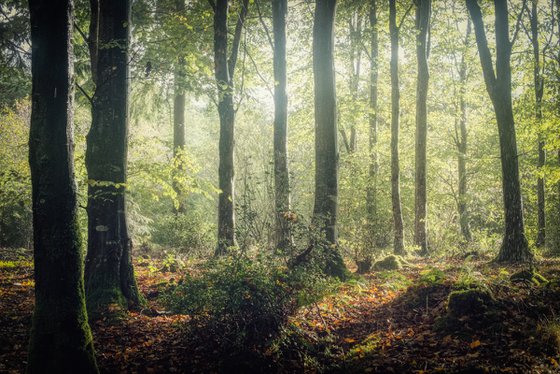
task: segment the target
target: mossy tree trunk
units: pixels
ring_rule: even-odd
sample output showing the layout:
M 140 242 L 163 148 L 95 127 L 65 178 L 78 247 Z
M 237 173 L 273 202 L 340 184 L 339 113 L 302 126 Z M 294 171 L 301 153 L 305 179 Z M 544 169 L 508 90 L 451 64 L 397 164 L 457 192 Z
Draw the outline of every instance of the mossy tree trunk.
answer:
M 92 337 L 87 318 L 84 293 L 82 243 L 77 218 L 77 201 L 73 161 L 73 77 L 72 34 L 73 6 L 71 0 L 29 0 L 31 27 L 32 55 L 32 109 L 29 145 L 29 160 L 31 171 L 32 191 L 35 285 L 35 306 L 29 351 L 27 373 L 97 373 Z
M 233 100 L 234 84 L 234 75 L 241 38 L 242 31 L 248 10 L 249 0 L 243 0 L 238 15 L 231 48 L 231 53 L 228 59 L 228 14 L 229 4 L 228 0 L 217 0 L 216 2 L 210 1 L 214 11 L 213 25 L 214 29 L 214 55 L 215 77 L 218 95 L 218 110 L 220 122 L 219 157 L 219 186 L 220 192 L 218 204 L 218 241 L 215 254 L 219 256 L 227 253 L 227 248 L 237 245 L 235 235 L 234 170 L 234 132 L 235 112 Z
M 287 90 L 286 49 L 286 30 L 287 0 L 272 0 L 273 31 L 274 47 L 273 55 L 274 75 L 275 84 L 274 89 L 274 170 L 276 221 L 276 244 L 277 248 L 284 249 L 290 247 L 293 241 L 290 228 L 290 224 L 285 215 L 290 209 L 290 187 L 288 161 L 287 138 L 287 125 L 288 103 Z
M 105 311 L 109 305 L 117 304 L 121 309 L 138 307 L 144 302 L 136 284 L 131 257 L 132 242 L 129 236 L 126 212 L 126 202 L 127 174 L 129 71 L 128 65 L 129 51 L 130 4 L 128 0 L 111 1 L 107 0 L 99 0 L 99 19 L 92 21 L 98 23 L 97 57 L 95 81 L 96 85 L 92 108 L 92 124 L 87 137 L 86 164 L 88 175 L 88 250 L 86 259 L 85 280 L 88 309 L 92 316 Z
M 529 261 L 533 259 L 533 255 L 528 246 L 524 231 L 524 225 L 521 192 L 519 176 L 517 145 L 512 103 L 511 74 L 510 60 L 512 44 L 509 35 L 509 17 L 506 0 L 494 0 L 495 14 L 496 56 L 496 67 L 494 71 L 491 53 L 487 41 L 481 10 L 477 0 L 467 0 L 466 4 L 473 23 L 486 87 L 493 105 L 498 126 L 501 160 L 505 226 L 504 238 L 496 261 L 513 262 Z
M 315 128 L 315 187 L 314 220 L 326 240 L 325 250 L 327 263 L 326 270 L 328 274 L 342 277 L 346 271 L 345 265 L 337 247 L 338 165 L 337 119 L 334 62 L 334 28 L 336 8 L 336 0 L 317 0 L 315 10 L 313 32 L 313 62 L 314 84 Z
M 397 255 L 406 255 L 404 244 L 404 234 L 400 190 L 399 142 L 400 102 L 399 71 L 399 56 L 398 52 L 399 46 L 399 27 L 396 21 L 396 0 L 389 0 L 389 22 L 391 46 L 390 75 L 391 73 L 391 195 L 393 219 L 393 231 L 394 235 L 393 244 L 393 252 Z
M 430 24 L 431 10 L 431 0 L 416 0 L 416 37 L 417 75 L 416 118 L 415 177 L 415 216 L 414 239 L 415 245 L 419 246 L 422 255 L 428 255 L 427 204 L 427 187 L 426 183 L 427 161 L 427 102 L 429 79 L 428 57 L 429 53 L 428 36 Z

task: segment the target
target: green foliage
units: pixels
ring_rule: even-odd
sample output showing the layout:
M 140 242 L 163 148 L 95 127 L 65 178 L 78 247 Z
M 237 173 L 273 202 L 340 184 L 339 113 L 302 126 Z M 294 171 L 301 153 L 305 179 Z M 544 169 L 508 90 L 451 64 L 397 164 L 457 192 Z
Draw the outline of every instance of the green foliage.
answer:
M 13 247 L 29 247 L 32 239 L 31 226 L 31 196 L 30 173 L 27 159 L 28 151 L 27 141 L 29 132 L 30 107 L 28 101 L 20 101 L 12 108 L 5 108 L 0 113 L 0 238 L 0 246 Z
M 207 220 L 202 212 L 194 210 L 188 210 L 184 213 L 175 215 L 170 213 L 153 222 L 151 226 L 151 241 L 165 248 L 174 249 L 183 254 L 205 254 L 210 253 L 213 248 L 213 244 L 215 235 L 215 225 Z
M 419 283 L 423 285 L 436 285 L 441 284 L 445 281 L 447 277 L 445 273 L 440 269 L 433 267 L 429 267 L 419 272 L 420 274 Z
M 278 264 L 276 260 L 262 257 L 252 259 L 239 253 L 208 261 L 199 275 L 188 275 L 175 286 L 171 286 L 164 294 L 163 301 L 174 311 L 191 315 L 197 321 L 188 325 L 195 330 L 188 333 L 192 337 L 199 335 L 201 339 L 208 339 L 210 335 L 216 343 L 216 348 L 220 353 L 219 357 L 231 364 L 231 359 L 241 356 L 246 359 L 260 348 L 267 347 L 279 333 L 298 306 L 314 302 L 331 290 L 333 284 L 309 267 L 290 272 L 287 268 Z

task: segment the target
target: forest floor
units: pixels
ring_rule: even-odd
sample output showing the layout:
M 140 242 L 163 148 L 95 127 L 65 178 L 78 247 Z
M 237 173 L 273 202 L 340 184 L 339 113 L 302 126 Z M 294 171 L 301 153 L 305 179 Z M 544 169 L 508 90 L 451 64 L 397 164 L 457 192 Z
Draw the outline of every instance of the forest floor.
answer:
M 357 280 L 341 285 L 336 292 L 316 303 L 301 309 L 290 320 L 286 329 L 291 332 L 280 346 L 270 347 L 261 356 L 270 358 L 270 365 L 261 371 L 276 372 L 315 372 L 444 373 L 451 372 L 474 373 L 559 373 L 560 326 L 552 323 L 560 314 L 560 261 L 543 259 L 538 266 L 539 272 L 552 282 L 541 285 L 510 282 L 510 275 L 520 269 L 489 264 L 488 259 L 469 260 L 466 264 L 464 259 L 430 260 L 415 259 L 402 270 L 370 273 Z M 100 320 L 92 324 L 99 367 L 103 373 L 140 373 L 219 372 L 217 351 L 212 351 L 213 337 L 208 335 L 208 347 L 199 346 L 201 339 L 194 340 L 185 334 L 185 326 L 192 322 L 188 315 L 170 315 L 159 302 L 158 295 L 163 286 L 179 277 L 181 273 L 161 272 L 161 260 L 144 259 L 136 263 L 138 282 L 150 306 L 146 311 L 130 312 L 120 321 Z M 26 353 L 33 306 L 33 278 L 32 261 L 29 252 L 0 249 L 0 373 L 23 373 L 26 365 Z M 498 306 L 492 318 L 486 318 L 484 314 L 460 317 L 451 327 L 445 326 L 448 296 L 459 284 L 480 284 L 492 292 Z

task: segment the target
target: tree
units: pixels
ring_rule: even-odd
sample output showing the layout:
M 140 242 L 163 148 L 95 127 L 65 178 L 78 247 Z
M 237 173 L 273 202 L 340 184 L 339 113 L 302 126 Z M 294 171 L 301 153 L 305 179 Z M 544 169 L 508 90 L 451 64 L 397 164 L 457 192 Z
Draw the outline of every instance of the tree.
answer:
M 465 0 L 473 23 L 486 87 L 494 108 L 498 127 L 502 173 L 502 181 L 505 223 L 505 235 L 496 261 L 509 261 L 513 262 L 528 261 L 532 259 L 533 255 L 528 246 L 524 231 L 523 211 L 519 176 L 517 146 L 515 127 L 512 104 L 511 73 L 510 59 L 512 44 L 509 35 L 509 17 L 506 0 L 494 0 L 495 14 L 496 54 L 496 67 L 494 71 L 491 53 L 487 41 L 481 10 L 477 0 Z M 517 27 L 514 39 L 517 34 Z
M 532 0 L 531 10 L 529 15 L 530 19 L 530 33 L 529 38 L 531 42 L 533 49 L 534 66 L 533 71 L 534 86 L 535 92 L 535 125 L 537 126 L 538 140 L 538 166 L 540 172 L 545 165 L 546 161 L 545 143 L 540 128 L 542 120 L 542 103 L 544 92 L 544 76 L 541 71 L 540 50 L 539 40 L 538 23 L 537 0 Z M 546 223 L 545 214 L 545 184 L 544 177 L 540 175 L 537 181 L 537 236 L 535 244 L 538 248 L 545 244 L 545 227 Z M 543 70 L 545 65 L 544 61 L 542 61 Z
M 338 158 L 336 93 L 334 67 L 334 27 L 336 8 L 336 0 L 317 0 L 315 11 L 313 31 L 313 63 L 314 85 L 315 129 L 315 188 L 314 219 L 320 230 L 325 235 L 326 243 L 327 265 L 326 270 L 328 274 L 343 277 L 346 270 L 343 260 L 336 246 L 338 237 L 337 228 L 338 188 Z
M 219 0 L 215 3 L 211 0 L 209 1 L 214 11 L 214 58 L 215 76 L 218 93 L 218 110 L 220 121 L 219 159 L 219 187 L 220 191 L 218 206 L 218 244 L 216 250 L 216 255 L 222 255 L 227 252 L 227 248 L 236 245 L 235 235 L 234 192 L 234 132 L 235 112 L 233 103 L 234 77 L 242 30 L 248 10 L 249 0 L 242 0 L 241 8 L 237 20 L 229 58 L 227 53 L 228 47 L 228 14 L 229 4 L 228 0 Z
M 391 195 L 394 231 L 393 250 L 395 254 L 400 255 L 406 254 L 404 246 L 403 219 L 402 214 L 400 190 L 399 142 L 400 93 L 399 80 L 399 56 L 398 52 L 399 48 L 399 37 L 400 25 L 397 25 L 396 18 L 396 0 L 389 0 L 389 22 L 391 46 L 391 58 L 390 62 L 391 84 L 391 185 Z
M 273 57 L 274 71 L 274 106 L 275 110 L 274 119 L 274 162 L 275 172 L 274 176 L 275 190 L 276 224 L 276 244 L 278 248 L 285 248 L 291 245 L 292 241 L 289 222 L 284 215 L 290 210 L 290 191 L 287 144 L 287 123 L 288 101 L 286 88 L 287 84 L 286 59 L 286 28 L 287 0 L 272 0 L 273 31 L 274 45 Z
M 39 0 L 29 0 L 31 27 L 32 53 L 32 111 L 29 144 L 29 162 L 31 170 L 32 190 L 35 281 L 35 308 L 29 348 L 27 373 L 97 373 L 92 336 L 88 323 L 84 294 L 82 245 L 77 216 L 77 198 L 74 174 L 73 145 L 73 61 L 72 34 L 73 2 L 68 0 L 51 1 Z
M 427 222 L 427 202 L 426 179 L 426 170 L 427 158 L 426 154 L 427 138 L 427 100 L 429 80 L 429 74 L 428 61 L 429 51 L 428 36 L 430 24 L 431 10 L 431 0 L 416 0 L 416 50 L 418 71 L 417 76 L 416 119 L 416 149 L 415 166 L 416 170 L 415 175 L 415 220 L 414 241 L 416 245 L 420 247 L 421 253 L 425 255 L 428 253 Z
M 377 189 L 379 168 L 378 153 L 378 57 L 379 53 L 378 34 L 377 0 L 371 0 L 369 12 L 370 32 L 370 51 L 369 102 L 369 146 L 370 162 L 368 171 L 369 175 L 369 182 L 367 190 L 367 202 L 368 230 L 372 239 L 370 244 L 376 245 L 377 238 L 376 231 L 380 229 L 376 228 L 378 210 L 377 203 Z
M 174 71 L 174 94 L 173 117 L 173 152 L 176 168 L 175 172 L 179 175 L 174 176 L 174 189 L 177 194 L 178 202 L 177 209 L 177 213 L 184 212 L 185 207 L 182 197 L 181 189 L 175 180 L 181 178 L 181 174 L 185 172 L 184 158 L 185 142 L 185 90 L 184 86 L 185 74 L 185 61 L 184 57 L 180 55 L 177 59 Z M 185 10 L 185 4 L 184 0 L 176 0 L 175 7 L 177 14 L 181 15 Z
M 455 119 L 455 137 L 454 139 L 457 150 L 458 174 L 458 199 L 457 204 L 459 217 L 459 221 L 461 232 L 465 241 L 470 242 L 472 238 L 469 221 L 468 200 L 467 168 L 466 167 L 468 143 L 467 120 L 466 83 L 467 85 L 467 66 L 466 55 L 469 44 L 469 40 L 471 32 L 471 23 L 467 20 L 467 28 L 461 58 L 459 65 L 459 89 L 457 93 L 458 98 L 457 109 L 457 115 Z
M 93 316 L 111 304 L 117 304 L 122 308 L 138 306 L 144 302 L 136 283 L 131 257 L 132 244 L 128 231 L 126 201 L 127 177 L 129 75 L 128 71 L 130 16 L 130 2 L 126 0 L 115 1 L 101 0 L 98 3 L 99 8 L 91 14 L 94 18 L 91 22 L 98 25 L 95 57 L 95 69 L 92 69 L 96 88 L 92 101 L 92 124 L 87 137 L 86 164 L 88 175 L 88 250 L 86 258 L 85 279 L 88 310 Z

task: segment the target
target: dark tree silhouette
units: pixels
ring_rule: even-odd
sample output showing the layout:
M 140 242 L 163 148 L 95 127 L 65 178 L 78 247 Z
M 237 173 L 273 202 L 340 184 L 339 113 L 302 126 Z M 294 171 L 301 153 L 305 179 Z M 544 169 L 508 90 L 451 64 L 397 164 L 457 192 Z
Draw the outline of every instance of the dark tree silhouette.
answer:
M 111 304 L 116 304 L 123 308 L 136 307 L 143 303 L 143 299 L 138 290 L 131 258 L 132 245 L 128 231 L 126 206 L 128 130 L 129 66 L 128 68 L 130 19 L 130 1 L 126 0 L 113 1 L 107 0 L 99 0 L 97 11 L 92 12 L 93 23 L 97 24 L 97 39 L 90 37 L 96 44 L 94 78 L 96 88 L 92 103 L 92 124 L 87 137 L 86 164 L 88 175 L 88 250 L 86 258 L 85 280 L 88 311 L 94 316 L 103 311 Z
M 43 0 L 29 0 L 31 27 L 32 55 L 32 109 L 29 145 L 29 162 L 31 170 L 32 189 L 35 289 L 35 306 L 29 351 L 27 373 L 97 373 L 92 337 L 88 322 L 84 297 L 82 245 L 77 216 L 77 202 L 73 154 L 73 93 L 72 86 L 73 64 L 72 34 L 73 4 L 68 0 L 47 1 Z

